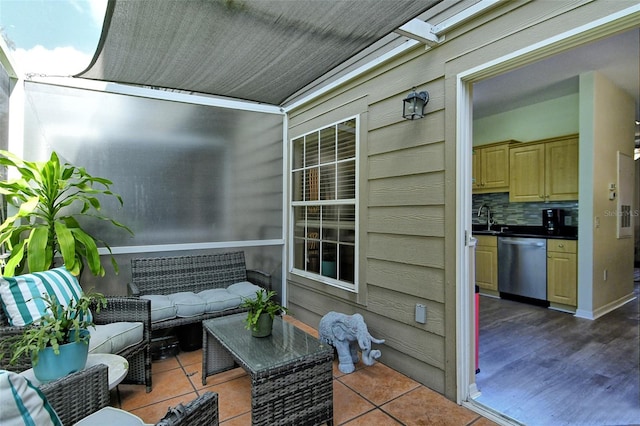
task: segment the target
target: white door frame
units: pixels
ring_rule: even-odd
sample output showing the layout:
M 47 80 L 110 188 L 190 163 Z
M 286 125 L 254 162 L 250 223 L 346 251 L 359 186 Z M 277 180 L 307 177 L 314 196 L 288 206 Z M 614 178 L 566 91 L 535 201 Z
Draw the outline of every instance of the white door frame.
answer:
M 457 108 L 456 123 L 456 167 L 458 171 L 456 182 L 456 194 L 458 205 L 456 221 L 456 297 L 457 313 L 456 336 L 457 402 L 501 424 L 510 425 L 515 423 L 488 408 L 474 402 L 473 398 L 479 395 L 475 380 L 474 290 L 472 273 L 475 273 L 472 254 L 475 248 L 471 246 L 471 210 L 472 120 L 472 84 L 591 41 L 607 37 L 619 32 L 637 28 L 640 23 L 640 3 L 628 8 L 583 25 L 460 73 L 456 77 Z

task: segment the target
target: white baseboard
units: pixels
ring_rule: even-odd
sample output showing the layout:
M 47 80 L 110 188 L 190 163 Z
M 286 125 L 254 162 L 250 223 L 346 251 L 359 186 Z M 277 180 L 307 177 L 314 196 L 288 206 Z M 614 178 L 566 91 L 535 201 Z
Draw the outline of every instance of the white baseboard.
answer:
M 636 298 L 633 292 L 592 311 L 580 309 L 577 309 L 575 315 L 577 317 L 592 320 L 594 320 L 632 301 Z

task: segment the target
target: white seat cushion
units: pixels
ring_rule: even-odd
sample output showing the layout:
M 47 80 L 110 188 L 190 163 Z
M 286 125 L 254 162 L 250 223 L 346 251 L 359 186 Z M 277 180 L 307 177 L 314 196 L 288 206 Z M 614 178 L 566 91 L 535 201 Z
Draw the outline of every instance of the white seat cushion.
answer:
M 168 295 L 169 299 L 173 302 L 177 310 L 176 315 L 179 317 L 192 317 L 201 315 L 205 312 L 206 302 L 192 292 L 180 292 Z
M 113 407 L 108 406 L 101 409 L 84 418 L 73 425 L 80 426 L 113 425 L 124 426 L 141 426 L 146 424 L 141 419 L 133 414 Z
M 243 302 L 240 296 L 231 293 L 225 289 L 217 288 L 219 289 L 210 289 L 202 291 L 196 294 L 207 303 L 205 310 L 207 313 L 223 311 L 228 309 L 232 309 L 237 307 Z
M 96 325 L 94 330 L 91 326 L 89 329 L 91 337 L 89 344 L 89 353 L 103 353 L 116 354 L 127 348 L 136 344 L 143 340 L 143 323 L 139 322 L 117 322 L 108 324 Z
M 231 284 L 227 289 L 230 293 L 235 294 L 241 297 L 241 298 L 252 299 L 252 300 L 256 299 L 256 292 L 262 289 L 261 287 L 247 281 Z
M 160 321 L 168 319 L 175 318 L 177 313 L 177 309 L 172 300 L 168 296 L 164 295 L 144 295 L 139 298 L 144 299 L 151 300 L 151 321 L 154 322 Z

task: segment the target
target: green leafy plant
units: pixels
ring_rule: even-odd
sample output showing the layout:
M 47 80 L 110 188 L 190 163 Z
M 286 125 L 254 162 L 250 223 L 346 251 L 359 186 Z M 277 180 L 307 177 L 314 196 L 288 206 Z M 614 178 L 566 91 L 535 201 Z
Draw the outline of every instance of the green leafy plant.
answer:
M 85 293 L 77 301 L 72 299 L 67 306 L 60 304 L 55 296 L 43 294 L 42 299 L 47 307 L 47 313 L 35 324 L 26 327 L 23 333 L 5 343 L 9 348 L 11 355 L 10 363 L 14 364 L 21 356 L 30 356 L 33 364 L 37 364 L 39 352 L 47 347 L 52 347 L 54 353 L 58 355 L 60 345 L 77 341 L 81 341 L 88 344 L 89 340 L 89 333 L 83 332 L 94 325 L 90 311 L 91 307 L 97 312 L 106 306 L 107 300 L 102 293 Z
M 76 218 L 87 217 L 106 221 L 133 234 L 131 230 L 123 224 L 99 214 L 101 207 L 99 197 L 106 196 L 115 197 L 122 206 L 122 197 L 109 189 L 113 182 L 107 179 L 92 176 L 83 168 L 61 163 L 56 153 L 52 153 L 49 160 L 45 162 L 27 162 L 9 152 L 0 150 L 0 165 L 15 168 L 20 176 L 15 179 L 0 182 L 0 194 L 4 194 L 8 203 L 18 208 L 18 212 L 4 221 L 0 227 L 0 244 L 4 244 L 10 253 L 3 270 L 3 275 L 10 276 L 23 271 L 26 265 L 30 272 L 44 271 L 53 268 L 56 254 L 61 254 L 65 268 L 77 277 L 86 263 L 93 275 L 103 276 L 105 271 L 100 261 L 98 244 L 104 245 L 111 255 L 111 249 L 105 242 L 95 238 L 83 229 Z M 118 266 L 112 255 L 110 260 L 117 274 Z
M 253 331 L 257 331 L 257 325 L 259 317 L 263 313 L 269 314 L 272 320 L 279 312 L 288 313 L 288 309 L 277 303 L 274 299 L 276 292 L 272 290 L 268 291 L 261 289 L 256 291 L 256 299 L 244 298 L 241 307 L 248 308 L 247 317 L 245 320 L 245 328 Z

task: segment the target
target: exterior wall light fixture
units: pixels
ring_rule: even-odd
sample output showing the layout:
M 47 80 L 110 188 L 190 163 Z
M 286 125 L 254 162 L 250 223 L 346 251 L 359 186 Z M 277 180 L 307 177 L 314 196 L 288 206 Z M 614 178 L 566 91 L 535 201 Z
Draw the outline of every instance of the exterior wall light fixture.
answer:
M 411 92 L 403 101 L 403 117 L 406 119 L 411 120 L 423 118 L 425 114 L 424 110 L 429 100 L 429 96 L 428 92 L 424 91 L 417 93 L 414 87 Z

